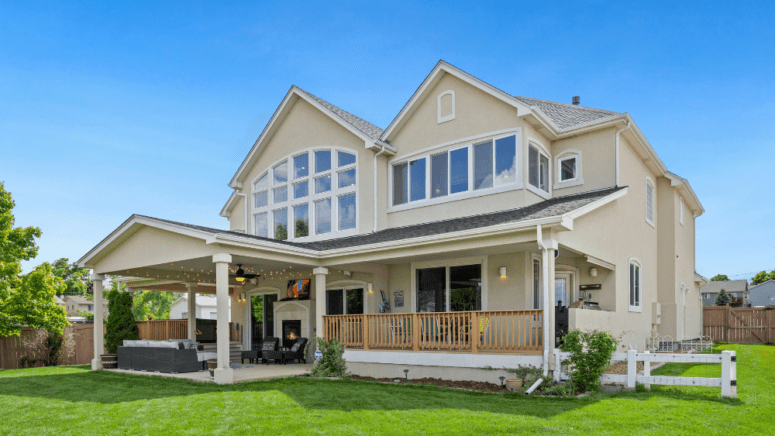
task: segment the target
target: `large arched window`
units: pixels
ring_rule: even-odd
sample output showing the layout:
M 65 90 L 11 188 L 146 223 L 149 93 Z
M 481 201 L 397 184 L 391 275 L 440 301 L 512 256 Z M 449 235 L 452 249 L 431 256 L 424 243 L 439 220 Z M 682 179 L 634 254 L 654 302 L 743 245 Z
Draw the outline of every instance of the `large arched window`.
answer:
M 254 228 L 253 233 L 258 236 L 281 240 L 316 239 L 353 234 L 357 232 L 357 195 L 356 191 L 357 177 L 357 155 L 352 151 L 333 148 L 315 148 L 296 153 L 278 161 L 252 183 Z

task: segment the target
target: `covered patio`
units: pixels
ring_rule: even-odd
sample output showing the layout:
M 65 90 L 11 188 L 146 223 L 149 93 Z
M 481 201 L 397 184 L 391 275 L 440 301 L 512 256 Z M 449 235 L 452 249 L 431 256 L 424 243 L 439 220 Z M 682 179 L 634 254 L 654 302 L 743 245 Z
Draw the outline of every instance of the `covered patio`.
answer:
M 309 373 L 312 364 L 276 365 L 246 364 L 232 364 L 231 367 L 233 374 L 233 383 L 247 382 L 252 381 L 295 376 L 300 376 Z M 115 369 L 110 369 L 106 371 L 139 375 L 157 376 L 166 377 L 196 381 L 206 383 L 213 383 L 216 381 L 209 375 L 209 371 L 204 371 L 181 373 L 168 373 Z

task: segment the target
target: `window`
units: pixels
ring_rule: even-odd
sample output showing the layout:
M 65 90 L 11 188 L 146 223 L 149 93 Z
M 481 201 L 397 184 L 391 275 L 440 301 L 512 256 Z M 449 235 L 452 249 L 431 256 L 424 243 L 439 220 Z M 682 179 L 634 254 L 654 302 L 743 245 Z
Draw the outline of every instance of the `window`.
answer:
M 417 312 L 446 312 L 446 298 L 445 294 L 446 284 L 445 278 L 446 272 L 446 267 L 435 268 L 419 269 L 416 272 L 417 300 Z
M 684 205 L 683 200 L 681 197 L 679 200 L 679 220 L 681 225 L 685 224 L 684 223 Z
M 653 226 L 655 226 L 654 217 L 655 216 L 654 209 L 654 189 L 653 185 L 650 180 L 646 180 L 646 221 Z
M 576 156 L 560 160 L 560 169 L 559 167 L 560 175 L 560 181 L 565 181 L 574 180 L 576 177 Z
M 392 207 L 415 202 L 419 205 L 426 204 L 430 200 L 434 203 L 452 200 L 454 194 L 467 193 L 471 196 L 472 191 L 484 191 L 503 186 L 514 189 L 519 188 L 519 178 L 517 174 L 517 143 L 515 135 L 508 135 L 455 149 L 439 152 L 408 161 L 397 163 L 392 166 Z
M 533 259 L 533 309 L 542 309 L 541 277 L 541 261 L 538 259 Z
M 326 291 L 326 309 L 327 315 L 354 314 L 363 314 L 364 304 L 364 288 L 356 288 L 354 289 L 339 289 Z
M 454 266 L 449 268 L 450 309 L 450 311 L 470 311 L 481 310 L 482 306 L 481 277 L 481 263 L 476 265 Z
M 252 233 L 258 236 L 281 240 L 290 240 L 313 237 L 320 235 L 335 237 L 342 236 L 341 231 L 346 231 L 347 236 L 357 229 L 356 211 L 357 157 L 355 153 L 332 149 L 316 149 L 291 155 L 278 161 L 256 179 L 252 185 L 253 209 Z
M 583 184 L 582 173 L 582 165 L 581 152 L 577 150 L 569 150 L 561 151 L 555 158 L 555 182 L 554 189 L 559 189 L 581 185 Z
M 549 158 L 544 154 L 535 146 L 531 144 L 529 148 L 528 158 L 529 162 L 529 184 L 532 186 L 548 193 L 549 189 L 548 181 L 549 179 Z
M 455 119 L 455 90 L 447 90 L 438 95 L 437 100 L 437 120 L 438 124 Z
M 629 269 L 629 311 L 641 311 L 641 296 L 642 284 L 641 277 L 642 277 L 640 264 L 637 260 L 631 259 Z

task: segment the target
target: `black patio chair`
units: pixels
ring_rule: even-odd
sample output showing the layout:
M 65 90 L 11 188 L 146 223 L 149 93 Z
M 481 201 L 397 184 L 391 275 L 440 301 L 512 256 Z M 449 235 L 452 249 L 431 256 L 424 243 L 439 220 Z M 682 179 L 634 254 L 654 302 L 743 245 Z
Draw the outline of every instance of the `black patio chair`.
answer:
M 275 337 L 269 337 L 265 338 L 262 344 L 261 353 L 262 363 L 268 364 L 268 360 L 274 360 L 275 363 L 282 362 L 283 357 L 282 352 L 278 350 L 279 339 Z
M 286 363 L 290 360 L 297 360 L 302 364 L 305 358 L 304 353 L 308 340 L 307 338 L 298 338 L 289 351 L 283 351 L 283 362 Z

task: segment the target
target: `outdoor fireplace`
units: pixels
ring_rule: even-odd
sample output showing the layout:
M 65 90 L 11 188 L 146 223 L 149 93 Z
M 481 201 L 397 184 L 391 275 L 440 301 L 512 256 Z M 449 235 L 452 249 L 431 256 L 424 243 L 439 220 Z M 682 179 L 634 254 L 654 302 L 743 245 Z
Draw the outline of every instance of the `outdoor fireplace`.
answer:
M 282 320 L 282 346 L 290 348 L 301 335 L 301 320 Z

